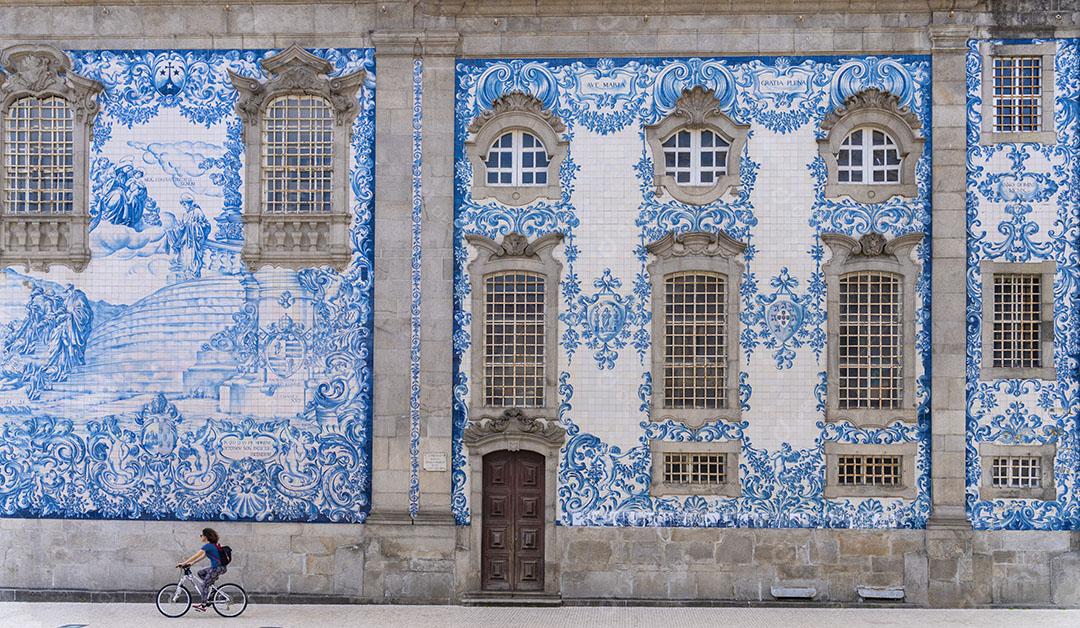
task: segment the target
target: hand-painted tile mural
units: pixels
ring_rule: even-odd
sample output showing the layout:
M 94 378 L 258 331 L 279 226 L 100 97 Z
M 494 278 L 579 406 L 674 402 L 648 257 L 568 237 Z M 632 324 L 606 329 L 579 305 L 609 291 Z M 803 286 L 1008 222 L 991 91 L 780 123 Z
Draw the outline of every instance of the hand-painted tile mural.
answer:
M 967 507 L 975 529 L 1080 529 L 1080 447 L 1077 414 L 1080 409 L 1080 385 L 1076 376 L 1080 352 L 1080 113 L 1080 39 L 1056 40 L 1055 73 L 1055 105 L 1052 112 L 1057 138 L 1055 143 L 979 143 L 984 124 L 982 72 L 986 58 L 981 54 L 990 44 L 1034 42 L 970 42 L 967 60 L 967 234 Z M 981 379 L 982 354 L 983 298 L 980 262 L 986 260 L 1017 263 L 1056 261 L 1057 269 L 1053 284 L 1053 314 L 1055 379 Z M 1055 444 L 1056 458 L 1053 467 L 1056 498 L 1048 501 L 1027 499 L 980 499 L 980 483 L 988 468 L 979 455 L 980 443 L 1013 444 Z
M 353 261 L 343 274 L 326 268 L 248 272 L 242 262 L 242 124 L 233 111 L 237 96 L 226 71 L 265 79 L 259 61 L 273 51 L 257 50 L 71 51 L 75 72 L 104 84 L 90 158 L 91 264 L 80 274 L 59 267 L 43 273 L 4 268 L 0 297 L 4 323 L 0 356 L 0 515 L 19 517 L 297 521 L 363 521 L 368 511 L 371 381 L 374 100 L 374 55 L 371 49 L 320 49 L 311 52 L 330 61 L 336 75 L 366 69 L 367 82 L 357 95 L 363 107 L 353 128 L 350 161 Z
M 825 421 L 826 313 L 824 264 L 830 255 L 819 234 L 831 232 L 857 237 L 875 231 L 890 237 L 930 231 L 930 64 L 927 56 L 868 57 L 521 60 L 459 60 L 456 103 L 455 431 L 453 505 L 459 523 L 469 523 L 467 456 L 460 439 L 469 418 L 472 337 L 470 281 L 466 269 L 475 252 L 464 241 L 468 233 L 496 239 L 514 231 L 532 238 L 562 232 L 557 401 L 558 417 L 568 434 L 558 468 L 558 523 L 598 526 L 922 527 L 929 513 L 929 243 L 915 249 L 922 268 L 916 284 L 916 420 L 873 427 Z M 651 370 L 650 256 L 645 247 L 669 232 L 721 231 L 746 245 L 739 299 L 741 375 L 737 385 L 742 414 L 737 421 L 712 421 L 695 430 L 671 421 L 651 422 L 648 410 L 656 376 Z M 893 93 L 921 122 L 926 144 L 916 166 L 917 195 L 869 204 L 825 196 L 827 169 L 817 150 L 823 118 L 850 97 L 870 87 Z M 562 198 L 513 207 L 472 197 L 473 168 L 464 150 L 470 124 L 499 97 L 512 92 L 531 94 L 564 123 L 570 150 L 558 173 Z M 658 192 L 646 129 L 671 113 L 683 91 L 697 85 L 713 92 L 724 115 L 751 128 L 740 159 L 740 184 L 712 203 L 687 205 Z M 824 499 L 826 443 L 889 444 L 917 442 L 916 498 Z M 654 441 L 739 442 L 741 496 L 652 496 L 650 442 Z

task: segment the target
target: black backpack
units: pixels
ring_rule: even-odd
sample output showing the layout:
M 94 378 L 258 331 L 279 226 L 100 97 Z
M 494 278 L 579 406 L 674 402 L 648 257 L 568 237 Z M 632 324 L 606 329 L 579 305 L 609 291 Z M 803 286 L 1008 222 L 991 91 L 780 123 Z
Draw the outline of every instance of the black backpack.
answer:
M 230 564 L 232 559 L 232 552 L 231 547 L 227 546 L 221 546 L 217 546 L 219 555 L 219 559 L 221 566 L 226 566 Z

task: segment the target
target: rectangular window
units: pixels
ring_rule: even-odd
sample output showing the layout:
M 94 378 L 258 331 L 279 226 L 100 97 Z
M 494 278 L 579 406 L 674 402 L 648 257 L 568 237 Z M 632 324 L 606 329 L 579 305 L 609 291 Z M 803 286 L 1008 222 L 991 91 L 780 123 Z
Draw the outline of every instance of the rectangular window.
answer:
M 539 275 L 523 272 L 509 272 L 485 276 L 484 331 L 484 405 L 491 407 L 540 407 L 544 406 L 545 358 L 545 278 Z
M 991 485 L 996 488 L 1039 488 L 1041 484 L 1041 458 L 1036 456 L 996 456 L 992 458 L 991 471 Z
M 664 346 L 664 400 L 666 408 L 695 409 L 727 408 L 728 403 L 726 385 L 727 378 L 728 328 L 726 300 L 727 288 L 726 276 L 716 273 L 683 272 L 669 275 L 665 277 Z
M 1041 118 L 1042 88 L 1042 56 L 1001 56 L 993 58 L 993 130 L 1000 133 L 1035 132 L 1042 130 Z
M 57 97 L 25 97 L 12 102 L 3 119 L 6 174 L 4 184 L 4 193 L 7 213 L 23 213 L 70 212 L 74 209 L 74 122 L 70 108 L 64 99 Z
M 727 453 L 670 452 L 664 454 L 664 484 L 711 486 L 724 485 L 727 481 Z
M 1042 366 L 1042 348 L 1041 329 L 1043 316 L 1042 311 L 1042 276 L 1038 274 L 1000 273 L 993 276 L 993 294 L 989 295 L 993 300 L 993 350 L 992 364 L 993 368 L 1038 368 Z
M 840 455 L 836 457 L 838 467 L 837 472 L 837 484 L 844 486 L 864 486 L 893 487 L 902 485 L 902 456 L 896 455 Z
M 268 106 L 264 120 L 263 210 L 272 213 L 306 213 L 319 212 L 328 213 L 332 211 L 333 165 L 333 120 L 330 107 L 324 99 L 318 96 L 291 95 L 275 98 Z
M 843 409 L 895 409 L 901 407 L 903 400 L 903 367 L 902 290 L 900 277 L 879 272 L 860 272 L 841 277 L 839 283 L 838 358 L 838 408 Z

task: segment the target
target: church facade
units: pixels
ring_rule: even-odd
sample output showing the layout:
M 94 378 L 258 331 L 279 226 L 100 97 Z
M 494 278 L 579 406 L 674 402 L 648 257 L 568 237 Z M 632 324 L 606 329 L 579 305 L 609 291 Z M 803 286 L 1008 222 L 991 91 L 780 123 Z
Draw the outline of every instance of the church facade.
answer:
M 287 599 L 417 603 L 592 603 L 630 600 L 1080 606 L 1080 44 L 1080 8 L 1073 2 L 820 3 L 812 8 L 778 2 L 691 4 L 443 1 L 206 3 L 0 3 L 0 337 L 0 492 L 0 599 L 137 597 L 167 581 L 178 556 L 210 525 L 237 551 L 233 571 L 250 592 Z

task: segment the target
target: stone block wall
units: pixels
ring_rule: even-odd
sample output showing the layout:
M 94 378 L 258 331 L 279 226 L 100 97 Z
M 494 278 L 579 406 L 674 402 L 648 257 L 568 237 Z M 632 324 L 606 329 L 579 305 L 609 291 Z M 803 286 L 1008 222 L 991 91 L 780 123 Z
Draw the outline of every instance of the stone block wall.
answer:
M 179 577 L 174 565 L 198 550 L 201 529 L 212 526 L 221 535 L 222 543 L 234 548 L 234 561 L 224 579 L 239 582 L 257 599 L 284 594 L 299 598 L 320 597 L 339 601 L 389 603 L 403 602 L 445 604 L 453 601 L 454 531 L 452 527 L 337 524 L 184 522 L 0 519 L 0 599 L 20 599 L 35 590 L 63 591 L 73 600 L 82 592 L 151 592 Z

